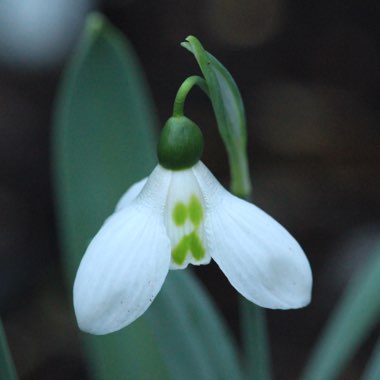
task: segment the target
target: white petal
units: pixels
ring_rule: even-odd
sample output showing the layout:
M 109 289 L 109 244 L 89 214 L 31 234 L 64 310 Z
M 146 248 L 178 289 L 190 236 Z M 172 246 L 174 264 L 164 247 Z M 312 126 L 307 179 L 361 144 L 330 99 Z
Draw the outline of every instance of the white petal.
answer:
M 138 195 L 146 184 L 148 177 L 147 177 L 133 184 L 123 195 L 118 202 L 116 206 L 115 211 L 119 211 L 129 205 Z
M 206 245 L 204 229 L 204 219 L 205 215 L 203 199 L 197 180 L 191 168 L 190 169 L 174 171 L 173 170 L 166 203 L 165 216 L 165 224 L 172 246 L 172 257 L 170 269 L 181 269 L 185 268 L 190 264 L 197 265 L 208 264 L 211 258 L 206 249 Z
M 262 210 L 251 204 L 232 195 L 221 186 L 204 165 L 201 164 L 194 170 L 200 184 L 206 204 L 206 227 L 208 246 L 211 255 L 234 287 L 244 296 L 251 301 L 263 307 L 275 309 L 286 309 L 303 307 L 310 302 L 312 283 L 312 275 L 309 263 L 302 249 L 293 237 L 277 222 Z
M 110 217 L 91 242 L 81 262 L 74 284 L 74 307 L 79 326 L 82 330 L 95 334 L 106 334 L 120 329 L 137 319 L 150 305 L 162 286 L 168 272 L 170 263 L 170 242 L 167 236 L 163 222 L 163 208 L 170 179 L 170 175 L 163 173 L 158 166 L 150 177 L 144 189 L 136 199 L 128 206 Z

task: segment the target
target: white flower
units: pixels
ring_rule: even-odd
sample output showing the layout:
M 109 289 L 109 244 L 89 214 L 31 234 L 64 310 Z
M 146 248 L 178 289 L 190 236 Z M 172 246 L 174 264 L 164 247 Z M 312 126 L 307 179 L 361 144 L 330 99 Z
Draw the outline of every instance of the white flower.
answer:
M 232 285 L 247 299 L 263 307 L 275 309 L 301 308 L 310 302 L 312 275 L 308 260 L 298 243 L 283 227 L 259 208 L 233 195 L 223 188 L 203 163 L 199 162 L 190 168 L 182 170 L 169 170 L 158 165 L 149 177 L 132 186 L 119 202 L 114 214 L 108 218 L 89 246 L 79 267 L 74 286 L 74 306 L 79 326 L 82 330 L 95 334 L 107 334 L 128 325 L 144 313 L 159 292 L 170 269 L 183 269 L 189 264 L 197 265 L 210 263 L 211 258 L 215 260 Z

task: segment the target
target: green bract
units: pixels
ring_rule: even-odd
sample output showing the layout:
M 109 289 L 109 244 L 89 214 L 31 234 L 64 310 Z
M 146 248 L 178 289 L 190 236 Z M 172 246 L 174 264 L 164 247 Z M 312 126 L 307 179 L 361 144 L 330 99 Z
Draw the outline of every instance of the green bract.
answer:
M 194 165 L 200 160 L 203 150 L 203 136 L 201 131 L 196 124 L 186 117 L 182 116 L 172 116 L 166 123 L 161 133 L 157 149 L 159 163 L 164 167 L 171 170 L 180 170 L 192 167 Z
M 193 36 L 188 36 L 182 46 L 194 54 L 206 82 L 206 88 L 214 110 L 220 134 L 228 153 L 231 173 L 231 189 L 234 194 L 244 198 L 250 197 L 251 189 L 246 149 L 247 140 L 246 131 L 246 121 L 244 107 L 239 90 L 233 78 L 227 69 L 211 54 L 206 51 L 198 39 Z

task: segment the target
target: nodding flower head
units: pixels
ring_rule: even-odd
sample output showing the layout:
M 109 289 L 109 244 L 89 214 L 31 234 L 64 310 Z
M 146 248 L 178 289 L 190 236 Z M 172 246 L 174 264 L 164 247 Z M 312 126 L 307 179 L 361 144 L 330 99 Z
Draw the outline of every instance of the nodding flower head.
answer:
M 121 198 L 114 213 L 109 217 L 89 245 L 78 270 L 74 285 L 74 306 L 79 327 L 83 330 L 95 334 L 105 334 L 118 330 L 134 321 L 146 311 L 160 290 L 170 269 L 185 269 L 189 264 L 198 265 L 208 264 L 211 259 L 215 261 L 231 283 L 244 297 L 260 306 L 273 309 L 287 309 L 303 307 L 310 302 L 312 282 L 312 275 L 308 260 L 300 246 L 287 230 L 266 213 L 254 205 L 231 194 L 220 184 L 203 163 L 199 161 L 203 148 L 202 134 L 196 125 L 186 118 L 170 118 L 164 128 L 158 147 L 159 163 L 150 175 L 132 186 Z

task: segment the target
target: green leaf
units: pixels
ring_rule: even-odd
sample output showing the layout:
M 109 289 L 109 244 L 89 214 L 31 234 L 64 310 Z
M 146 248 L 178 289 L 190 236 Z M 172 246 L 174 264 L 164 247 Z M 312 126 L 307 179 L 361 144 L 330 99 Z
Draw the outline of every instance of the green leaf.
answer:
M 151 380 L 151 379 L 164 380 L 171 379 L 159 345 L 150 325 L 145 318 L 140 318 L 131 325 L 124 329 L 115 333 L 103 336 L 94 336 L 86 334 L 83 338 L 83 342 L 86 349 L 87 359 L 93 379 L 100 380 L 126 379 Z
M 6 337 L 5 333 L 1 319 L 0 320 L 0 379 L 5 380 L 15 380 L 18 378 L 16 372 L 11 356 Z
M 152 324 L 152 328 L 156 333 L 173 379 L 190 380 L 196 379 L 203 380 L 228 380 L 232 379 L 238 380 L 242 378 L 235 343 L 234 343 L 217 311 L 201 285 L 188 269 L 184 271 L 171 271 L 161 292 L 158 296 L 154 304 L 145 315 Z
M 212 103 L 219 130 L 227 150 L 229 157 L 229 161 L 231 173 L 231 188 L 234 193 L 242 197 L 246 197 L 250 195 L 251 187 L 249 176 L 246 148 L 247 141 L 246 130 L 246 120 L 243 102 L 238 88 L 233 78 L 227 69 L 212 55 L 205 50 L 199 41 L 193 36 L 188 36 L 182 46 L 193 53 L 203 74 L 207 84 L 210 98 Z
M 99 14 L 93 14 L 88 19 L 82 39 L 75 55 L 64 76 L 56 107 L 53 154 L 54 160 L 55 188 L 57 197 L 58 215 L 66 269 L 70 290 L 82 256 L 89 242 L 107 217 L 113 212 L 116 202 L 132 183 L 149 174 L 155 164 L 155 119 L 152 104 L 139 65 L 132 49 L 121 34 L 116 30 Z M 146 321 L 141 319 L 127 329 L 104 337 L 83 336 L 91 372 L 94 379 L 168 379 L 167 371 L 154 337 Z
M 100 15 L 94 14 L 89 17 L 78 51 L 64 76 L 56 111 L 53 148 L 55 183 L 58 212 L 68 283 L 71 288 L 81 258 L 89 242 L 107 217 L 112 213 L 119 197 L 135 181 L 149 174 L 155 164 L 155 142 L 153 108 L 139 66 L 131 48 L 122 36 Z M 104 336 L 82 335 L 92 378 L 99 380 L 114 379 L 142 380 L 147 379 L 164 380 L 188 379 L 239 379 L 239 367 L 235 346 L 218 314 L 195 277 L 190 272 L 180 271 L 170 274 L 160 294 L 145 315 L 123 330 Z
M 355 351 L 380 318 L 380 299 L 379 295 L 380 275 L 380 245 L 379 245 L 362 270 L 356 276 L 352 281 L 343 298 L 338 305 L 327 325 L 314 351 L 302 378 L 304 380 L 317 380 L 321 379 L 328 380 L 336 379 Z
M 379 340 L 376 345 L 374 349 L 370 359 L 366 367 L 363 375 L 361 379 L 362 380 L 379 380 L 380 378 L 380 340 Z

